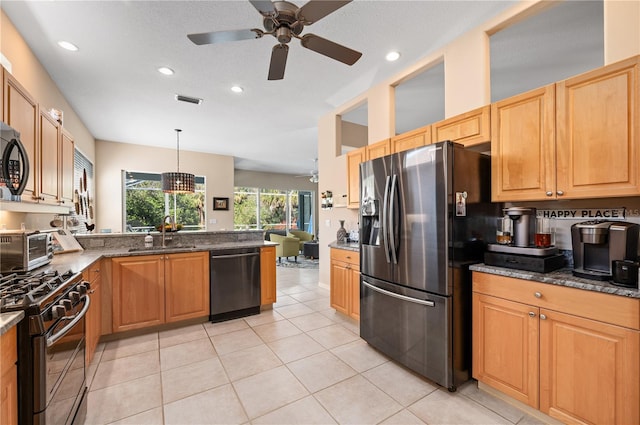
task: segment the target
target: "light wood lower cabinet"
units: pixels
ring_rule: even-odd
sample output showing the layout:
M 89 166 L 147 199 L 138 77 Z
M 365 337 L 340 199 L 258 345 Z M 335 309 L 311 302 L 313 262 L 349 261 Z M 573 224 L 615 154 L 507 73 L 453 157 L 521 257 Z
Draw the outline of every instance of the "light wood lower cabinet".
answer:
M 208 316 L 210 312 L 209 257 L 208 252 L 199 252 L 197 253 L 188 253 L 170 254 L 165 256 L 165 321 L 169 323 L 199 317 Z
M 90 301 L 90 307 L 87 313 L 85 324 L 86 326 L 86 365 L 90 364 L 92 360 L 102 332 L 102 301 L 101 268 L 101 261 L 98 260 L 83 271 L 83 279 L 90 283 L 89 293 Z
M 331 248 L 330 285 L 330 305 L 338 311 L 351 317 L 357 320 L 360 318 L 360 282 L 359 259 L 359 253 L 353 251 Z
M 132 330 L 190 318 L 203 317 L 209 315 L 209 263 L 208 252 L 198 252 L 194 253 L 183 253 L 113 258 L 112 263 L 112 285 L 113 301 L 112 308 L 113 332 Z
M 563 422 L 587 424 L 635 424 L 640 422 L 640 362 L 638 355 L 640 348 L 640 300 L 600 293 L 474 272 L 473 277 L 473 376 L 480 381 Z
M 266 305 L 276 303 L 276 259 L 275 246 L 260 247 L 260 263 L 261 285 L 261 305 Z
M 0 337 L 0 424 L 5 425 L 18 425 L 17 370 L 17 336 L 16 327 L 14 326 Z
M 495 388 L 521 402 L 537 408 L 538 404 L 539 383 L 538 374 L 539 355 L 538 334 L 538 309 L 527 305 L 473 292 L 473 377 Z

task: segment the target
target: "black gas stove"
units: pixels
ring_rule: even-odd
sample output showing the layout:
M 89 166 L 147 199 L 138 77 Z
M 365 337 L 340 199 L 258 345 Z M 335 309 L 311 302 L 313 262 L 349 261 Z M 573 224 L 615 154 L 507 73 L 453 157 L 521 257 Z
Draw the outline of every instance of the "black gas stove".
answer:
M 89 283 L 83 281 L 81 273 L 34 270 L 30 272 L 0 275 L 0 312 L 24 311 L 25 317 L 17 326 L 18 348 L 18 385 L 19 423 L 40 425 L 82 423 L 86 408 L 85 347 L 85 316 L 89 308 Z

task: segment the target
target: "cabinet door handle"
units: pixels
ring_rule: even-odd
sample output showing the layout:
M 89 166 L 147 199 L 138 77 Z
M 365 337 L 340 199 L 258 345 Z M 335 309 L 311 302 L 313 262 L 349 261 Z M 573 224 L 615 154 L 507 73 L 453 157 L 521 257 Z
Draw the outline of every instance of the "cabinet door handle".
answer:
M 533 317 L 532 318 L 536 316 L 536 314 L 534 312 L 530 312 L 528 313 L 529 317 Z
M 549 197 L 553 196 L 553 192 L 551 191 L 547 191 L 546 194 L 546 196 L 550 196 Z
M 534 295 L 536 298 L 541 298 L 542 296 L 543 295 L 539 292 L 535 292 Z
M 559 190 L 556 192 L 558 196 L 563 196 L 564 194 L 565 193 L 561 190 Z
M 547 318 L 545 314 L 540 314 L 540 319 L 542 320 L 546 320 Z

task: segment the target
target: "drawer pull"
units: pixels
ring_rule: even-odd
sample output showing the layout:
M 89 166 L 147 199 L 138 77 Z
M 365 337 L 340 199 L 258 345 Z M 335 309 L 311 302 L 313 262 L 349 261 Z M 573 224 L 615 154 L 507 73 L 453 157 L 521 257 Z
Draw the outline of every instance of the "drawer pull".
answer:
M 534 318 L 536 315 L 534 312 L 530 312 L 528 313 L 529 317 L 530 317 Z
M 563 196 L 564 194 L 565 193 L 561 190 L 560 190 L 556 192 L 558 196 Z
M 542 320 L 546 320 L 547 318 L 545 314 L 540 314 L 540 319 Z
M 535 292 L 534 295 L 536 298 L 541 298 L 542 296 L 543 295 L 539 292 Z
M 553 195 L 553 192 L 549 191 L 547 191 L 546 194 L 546 196 L 550 196 L 549 197 Z

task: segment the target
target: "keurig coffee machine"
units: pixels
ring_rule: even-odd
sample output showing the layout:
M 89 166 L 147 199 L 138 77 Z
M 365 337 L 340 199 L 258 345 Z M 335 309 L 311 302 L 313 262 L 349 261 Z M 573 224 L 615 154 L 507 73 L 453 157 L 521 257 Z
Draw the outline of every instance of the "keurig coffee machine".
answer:
M 614 283 L 620 283 L 628 286 L 637 285 L 637 277 L 629 276 L 629 268 L 624 266 L 625 264 L 637 262 L 639 257 L 639 237 L 640 225 L 621 221 L 587 221 L 581 223 L 577 223 L 571 226 L 571 231 L 574 265 L 573 274 L 579 277 L 596 280 L 614 280 Z M 621 282 L 615 282 L 614 273 L 616 268 L 620 269 L 620 277 Z M 624 271 L 625 277 L 621 277 Z

